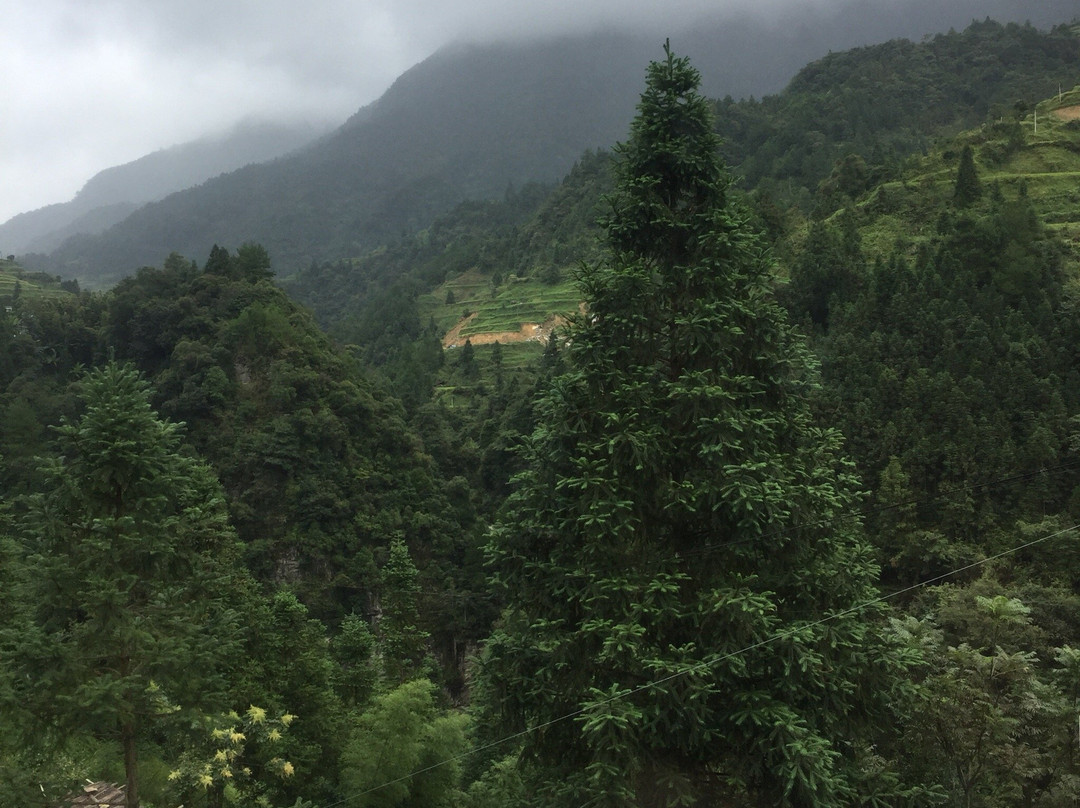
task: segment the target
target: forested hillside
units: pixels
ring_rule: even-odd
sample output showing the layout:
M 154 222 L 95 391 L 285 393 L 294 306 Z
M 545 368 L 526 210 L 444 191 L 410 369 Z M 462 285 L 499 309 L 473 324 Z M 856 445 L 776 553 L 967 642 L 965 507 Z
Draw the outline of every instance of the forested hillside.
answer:
M 247 122 L 225 134 L 163 149 L 126 164 L 105 169 L 89 179 L 72 200 L 21 213 L 0 225 L 0 248 L 6 254 L 47 253 L 57 248 L 68 238 L 77 234 L 97 234 L 119 222 L 143 205 L 246 165 L 274 159 L 305 145 L 324 132 L 321 128 L 303 124 L 290 125 Z
M 263 165 L 245 167 L 142 208 L 100 236 L 78 236 L 47 255 L 28 256 L 28 266 L 78 279 L 85 287 L 102 288 L 174 251 L 191 256 L 206 255 L 213 244 L 262 243 L 274 256 L 280 271 L 288 275 L 314 261 L 346 259 L 423 228 L 464 199 L 498 199 L 509 185 L 559 180 L 585 149 L 607 148 L 625 131 L 641 81 L 636 69 L 656 48 L 652 38 L 617 32 L 594 36 L 446 48 L 403 74 L 380 100 L 363 108 L 334 133 L 302 153 Z M 1048 36 L 1026 26 L 991 27 L 986 35 L 949 35 L 941 46 L 918 48 L 912 59 L 926 64 L 915 69 L 901 57 L 856 56 L 884 62 L 868 74 L 882 76 L 883 86 L 855 94 L 861 105 L 913 117 L 913 128 L 943 123 L 935 110 L 946 109 L 947 122 L 976 122 L 993 103 L 1009 105 L 1028 92 L 1044 98 L 1062 82 L 1072 86 L 1077 44 L 1063 33 Z M 779 29 L 751 20 L 713 22 L 672 36 L 706 73 L 712 94 L 744 98 L 776 91 L 810 58 L 847 43 L 848 30 L 890 26 L 904 30 L 931 11 L 915 8 L 906 23 L 869 4 L 856 4 L 844 14 L 805 10 Z M 741 137 L 746 144 L 735 163 L 753 147 L 769 160 L 786 154 L 798 173 L 827 172 L 835 153 L 814 141 L 815 132 L 832 142 L 842 137 L 840 120 L 855 120 L 851 110 L 804 97 L 805 108 L 837 111 L 830 121 L 798 121 L 768 145 L 756 141 L 784 123 L 748 104 L 744 112 L 754 123 L 744 135 L 724 134 L 733 143 Z M 889 95 L 887 72 L 895 67 L 907 87 L 942 87 L 950 91 L 944 98 L 908 88 L 899 103 Z M 899 143 L 883 140 L 884 157 L 917 145 L 909 129 Z M 978 49 L 979 59 L 957 59 L 954 53 Z M 1027 72 L 1009 76 L 1018 58 Z M 740 116 L 728 113 L 721 120 L 734 123 Z M 843 72 L 831 62 L 825 72 Z
M 466 646 L 480 639 L 490 605 L 469 606 L 478 560 L 471 552 L 474 518 L 467 485 L 439 476 L 405 421 L 400 405 L 366 378 L 270 281 L 270 265 L 264 249 L 248 244 L 232 255 L 216 248 L 202 269 L 174 255 L 161 270 L 147 268 L 105 297 L 21 295 L 4 315 L 3 490 L 15 536 L 40 525 L 54 502 L 77 495 L 41 463 L 54 446 L 46 424 L 72 423 L 72 447 L 58 446 L 54 464 L 100 462 L 77 437 L 96 426 L 92 413 L 119 430 L 135 406 L 170 425 L 168 452 L 187 458 L 205 458 L 220 510 L 213 541 L 228 543 L 227 568 L 213 574 L 234 579 L 215 594 L 234 632 L 221 640 L 231 657 L 214 662 L 229 682 L 225 691 L 213 691 L 205 721 L 227 721 L 228 706 L 304 713 L 289 730 L 290 767 L 299 769 L 276 792 L 314 798 L 332 793 L 326 773 L 340 754 L 343 700 L 366 698 L 382 674 L 382 647 L 394 648 L 385 660 L 388 682 L 421 670 L 448 684 L 456 680 Z M 16 654 L 38 672 L 61 665 L 56 656 L 42 657 L 23 621 L 45 620 L 40 603 L 16 601 L 3 630 L 4 658 Z M 199 759 L 201 739 L 179 730 L 186 718 L 171 728 L 169 760 Z M 24 739 L 11 737 L 0 782 L 15 784 L 32 758 L 23 757 Z M 111 538 L 79 561 L 109 577 L 120 560 Z M 105 731 L 100 738 L 80 735 L 79 756 L 105 754 L 100 744 L 115 736 Z M 122 491 L 142 461 L 115 461 Z M 121 393 L 112 386 L 134 384 L 138 373 L 147 381 L 145 393 Z M 170 564 L 158 572 L 170 586 L 187 574 Z M 107 492 L 86 491 L 65 508 L 96 498 L 106 505 Z M 100 366 L 108 360 L 108 376 L 82 378 L 82 368 Z M 65 708 L 34 703 L 42 715 L 21 726 L 39 728 L 44 712 Z M 401 602 L 403 584 L 424 592 L 410 604 Z M 333 626 L 341 654 L 326 645 L 325 625 Z M 90 445 L 118 445 L 119 435 L 95 437 Z M 143 523 L 124 508 L 111 517 Z M 117 583 L 119 604 L 135 593 Z M 377 639 L 368 627 L 373 615 L 382 628 Z M 55 606 L 91 613 L 95 606 Z M 171 654 L 155 645 L 139 653 Z M 63 720 L 78 725 L 79 717 L 68 712 Z M 75 548 L 89 539 L 72 537 Z
M 862 175 L 847 179 L 864 185 L 860 190 L 887 177 L 907 154 L 926 152 L 938 134 L 951 134 L 988 120 L 1021 117 L 1037 102 L 1075 84 L 1080 57 L 1075 29 L 1062 25 L 1048 34 L 1029 26 L 999 24 L 989 20 L 917 43 L 901 40 L 829 55 L 801 70 L 783 92 L 755 104 L 725 99 L 716 112 L 726 157 L 745 177 L 749 187 L 768 189 L 782 199 L 786 185 L 811 189 L 830 174 L 836 160 L 855 152 L 864 160 Z
M 1076 726 L 1080 673 L 1079 343 L 1080 44 L 1077 31 L 980 22 L 961 32 L 837 53 L 806 67 L 783 93 L 757 101 L 707 100 L 690 61 L 669 50 L 652 65 L 625 144 L 580 154 L 561 183 L 515 185 L 497 199 L 460 203 L 418 230 L 275 279 L 271 250 L 249 241 L 190 259 L 177 252 L 102 293 L 0 261 L 0 722 L 0 803 L 50 806 L 86 779 L 120 783 L 145 806 L 461 805 L 466 806 L 1070 806 L 1080 797 Z
M 1080 72 L 1080 36 L 1064 25 L 1047 34 L 1028 26 L 1000 25 L 989 21 L 918 43 L 900 40 L 831 55 L 802 69 L 783 93 L 757 101 L 726 98 L 717 103 L 716 115 L 722 150 L 745 191 L 753 191 L 759 215 L 775 231 L 790 206 L 819 215 L 832 213 L 844 200 L 899 176 L 905 160 L 931 150 L 936 140 L 988 120 L 1015 121 L 1030 114 L 1036 103 L 1074 85 Z M 414 237 L 343 262 L 320 262 L 284 280 L 288 290 L 313 308 L 322 323 L 330 327 L 359 316 L 370 292 L 414 277 L 422 292 L 467 268 L 477 267 L 484 275 L 521 278 L 554 264 L 565 278 L 576 261 L 589 257 L 592 235 L 581 238 L 583 228 L 594 227 L 605 185 L 585 179 L 596 170 L 572 171 L 555 197 L 511 237 L 519 242 L 510 248 L 505 230 L 510 223 L 523 220 L 530 200 L 539 206 L 542 189 L 534 187 L 505 202 L 460 207 Z

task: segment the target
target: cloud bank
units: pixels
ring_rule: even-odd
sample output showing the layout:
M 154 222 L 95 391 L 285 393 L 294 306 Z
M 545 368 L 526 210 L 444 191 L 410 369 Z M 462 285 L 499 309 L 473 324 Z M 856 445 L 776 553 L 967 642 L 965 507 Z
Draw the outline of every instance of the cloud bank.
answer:
M 68 199 L 98 170 L 135 159 L 149 152 L 227 129 L 244 118 L 303 119 L 321 123 L 341 120 L 379 96 L 399 74 L 450 41 L 516 38 L 608 28 L 664 30 L 708 14 L 755 15 L 781 24 L 792 9 L 826 11 L 842 0 L 536 0 L 527 4 L 495 0 L 147 0 L 0 0 L 0 52 L 4 53 L 5 77 L 0 90 L 0 223 L 16 213 Z M 885 0 L 854 0 L 893 8 Z

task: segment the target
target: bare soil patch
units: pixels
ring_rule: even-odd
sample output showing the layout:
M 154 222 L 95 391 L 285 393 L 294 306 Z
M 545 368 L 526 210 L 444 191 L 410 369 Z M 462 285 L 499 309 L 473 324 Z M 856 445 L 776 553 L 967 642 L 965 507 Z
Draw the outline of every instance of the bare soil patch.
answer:
M 461 334 L 464 327 L 476 317 L 478 313 L 474 313 L 462 319 L 452 328 L 447 332 L 442 341 L 444 349 L 460 347 L 468 340 L 474 345 L 483 345 L 496 343 L 512 343 L 532 341 L 546 342 L 553 330 L 566 322 L 566 318 L 560 315 L 556 315 L 549 318 L 542 323 L 524 323 L 518 331 L 510 332 L 494 332 L 473 334 L 466 337 Z
M 1052 111 L 1052 113 L 1061 120 L 1066 121 L 1070 121 L 1080 119 L 1080 105 L 1075 105 L 1073 106 L 1063 107 Z

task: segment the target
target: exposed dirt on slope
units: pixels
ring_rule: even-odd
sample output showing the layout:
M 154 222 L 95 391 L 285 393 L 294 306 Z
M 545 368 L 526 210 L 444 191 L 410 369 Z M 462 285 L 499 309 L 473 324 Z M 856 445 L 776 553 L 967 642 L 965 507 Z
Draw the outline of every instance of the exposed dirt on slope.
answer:
M 458 347 L 465 342 L 460 337 L 462 329 L 476 317 L 478 313 L 474 312 L 458 321 L 443 337 L 442 344 L 444 349 L 454 347 Z
M 1076 120 L 1080 119 L 1080 105 L 1074 105 L 1076 106 L 1063 107 L 1052 111 L 1052 114 L 1062 120 L 1067 121 Z
M 503 344 L 529 341 L 546 342 L 553 330 L 566 322 L 566 318 L 560 315 L 553 316 L 541 323 L 526 323 L 516 332 L 496 332 L 473 334 L 466 337 L 461 334 L 462 330 L 478 315 L 474 312 L 461 320 L 447 332 L 442 341 L 443 349 L 461 347 L 468 340 L 474 345 L 484 345 L 499 342 Z

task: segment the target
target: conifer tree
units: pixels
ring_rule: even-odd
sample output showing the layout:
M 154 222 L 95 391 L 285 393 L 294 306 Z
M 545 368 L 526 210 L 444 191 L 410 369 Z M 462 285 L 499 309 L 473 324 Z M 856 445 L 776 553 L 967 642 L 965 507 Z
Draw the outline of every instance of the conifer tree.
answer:
M 419 587 L 418 572 L 403 538 L 395 537 L 391 542 L 388 560 L 381 571 L 382 587 L 381 601 L 382 615 L 379 625 L 386 673 L 392 681 L 401 682 L 422 673 L 427 654 L 428 633 L 421 627 L 418 603 Z
M 564 353 L 567 367 L 539 403 L 539 425 L 525 449 L 529 464 L 488 547 L 492 570 L 509 604 L 486 649 L 483 690 L 503 730 L 526 730 L 522 759 L 546 805 L 852 805 L 859 775 L 856 751 L 899 680 L 900 660 L 877 636 L 874 609 L 858 607 L 874 597 L 875 565 L 854 521 L 855 485 L 836 432 L 815 427 L 806 400 L 815 377 L 812 362 L 772 295 L 769 255 L 727 196 L 728 174 L 719 159 L 709 104 L 697 91 L 699 73 L 665 47 L 666 59 L 651 64 L 629 141 L 618 148 L 618 182 L 607 227 L 611 259 L 582 271 L 587 313 L 573 324 Z
M 18 529 L 24 547 L 26 572 L 20 597 L 32 606 L 24 624 L 0 638 L 16 669 L 14 696 L 39 723 L 25 729 L 33 733 L 82 731 L 117 740 L 123 750 L 128 808 L 138 807 L 137 745 L 145 726 L 158 717 L 165 699 L 178 705 L 215 707 L 238 635 L 223 579 L 233 542 L 220 487 L 207 466 L 181 452 L 179 425 L 160 420 L 148 402 L 148 386 L 131 367 L 112 363 L 85 376 L 81 392 L 84 415 L 58 428 L 59 458 L 45 465 L 46 491 L 29 499 Z
M 982 193 L 981 185 L 974 161 L 973 150 L 970 145 L 965 145 L 961 153 L 954 193 L 954 201 L 957 207 L 962 208 L 969 207 L 977 201 Z

